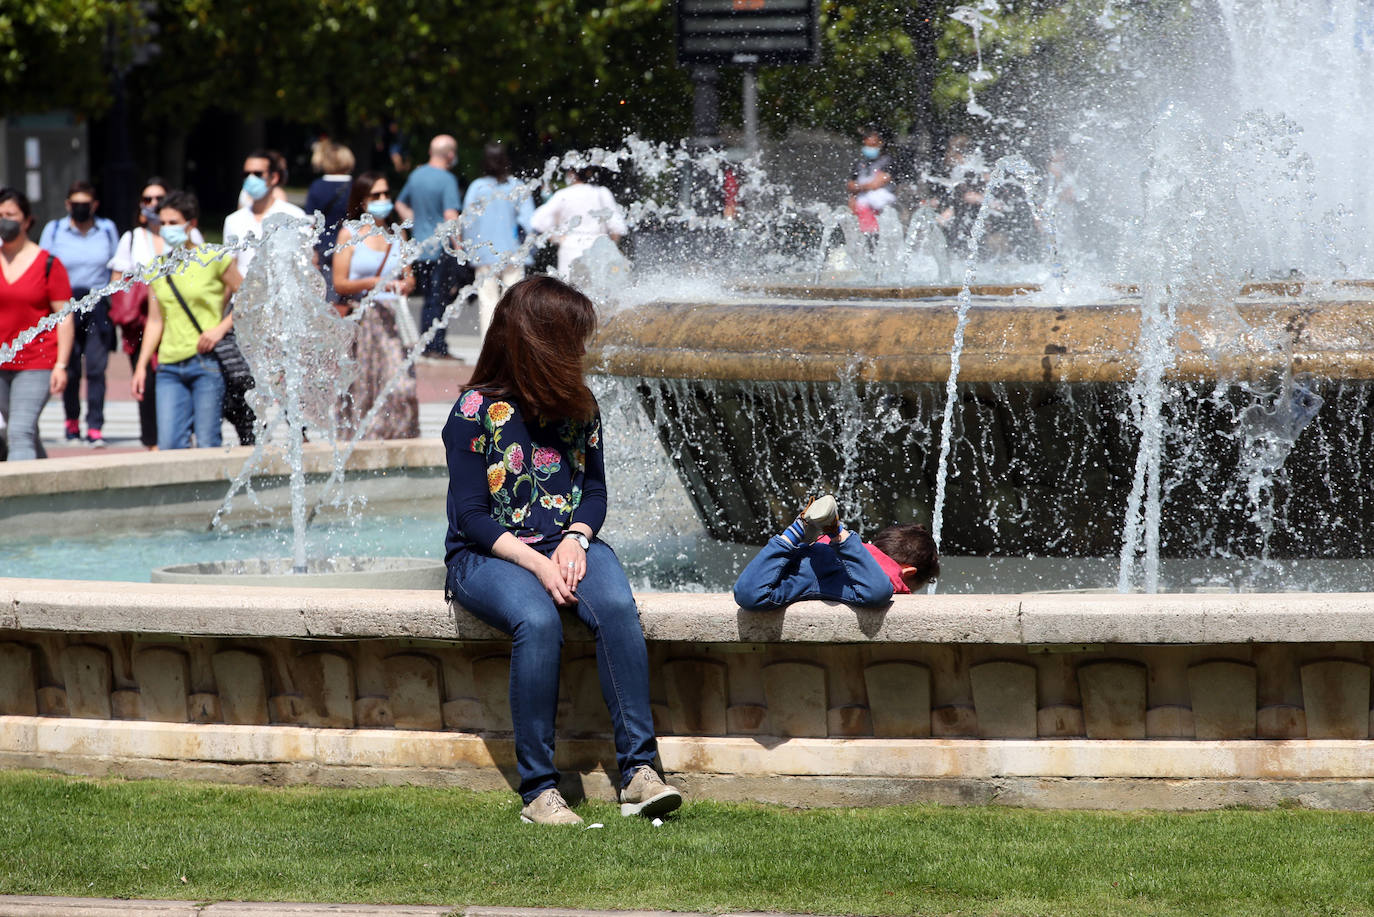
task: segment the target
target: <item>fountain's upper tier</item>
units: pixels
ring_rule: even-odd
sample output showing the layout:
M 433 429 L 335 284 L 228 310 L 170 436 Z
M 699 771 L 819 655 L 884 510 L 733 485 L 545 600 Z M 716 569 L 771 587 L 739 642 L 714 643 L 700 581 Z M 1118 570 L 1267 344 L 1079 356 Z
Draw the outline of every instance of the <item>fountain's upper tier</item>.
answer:
M 951 298 L 872 300 L 818 300 L 799 295 L 789 301 L 755 296 L 726 302 L 655 302 L 621 312 L 606 323 L 593 348 L 590 365 L 597 371 L 616 376 L 703 379 L 801 381 L 821 382 L 847 376 L 862 382 L 944 382 L 949 376 L 951 347 L 958 319 L 958 302 Z M 1246 381 L 1288 371 L 1333 379 L 1374 380 L 1374 296 L 1338 287 L 1331 298 L 1251 296 L 1215 305 L 1181 306 L 1177 314 L 1177 355 L 1168 374 L 1172 379 Z M 961 359 L 960 382 L 1125 383 L 1136 377 L 1142 308 L 1138 299 L 1059 306 L 1008 295 L 1005 289 L 974 290 Z

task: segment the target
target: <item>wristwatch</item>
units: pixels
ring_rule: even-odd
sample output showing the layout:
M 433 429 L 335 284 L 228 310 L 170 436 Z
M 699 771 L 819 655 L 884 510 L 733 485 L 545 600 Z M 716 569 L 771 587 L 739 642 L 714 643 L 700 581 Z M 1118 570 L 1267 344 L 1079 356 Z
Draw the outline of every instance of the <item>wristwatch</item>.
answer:
M 584 535 L 576 531 L 565 531 L 563 538 L 574 538 L 584 551 L 589 550 L 589 539 Z

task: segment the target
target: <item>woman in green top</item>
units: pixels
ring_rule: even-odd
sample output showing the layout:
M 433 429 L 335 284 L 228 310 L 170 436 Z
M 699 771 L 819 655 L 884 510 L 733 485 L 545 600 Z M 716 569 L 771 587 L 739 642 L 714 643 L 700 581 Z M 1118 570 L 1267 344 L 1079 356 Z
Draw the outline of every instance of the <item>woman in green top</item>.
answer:
M 131 385 L 134 400 L 143 399 L 148 366 L 156 353 L 158 364 L 155 382 L 159 450 L 189 448 L 193 432 L 197 447 L 221 446 L 222 407 L 225 385 L 213 348 L 233 326 L 233 315 L 224 308 L 242 280 L 231 252 L 197 256 L 172 274 L 152 282 L 148 320 Z M 188 236 L 197 224 L 198 204 L 194 194 L 177 190 L 166 197 L 159 212 L 161 236 L 171 250 L 197 248 Z

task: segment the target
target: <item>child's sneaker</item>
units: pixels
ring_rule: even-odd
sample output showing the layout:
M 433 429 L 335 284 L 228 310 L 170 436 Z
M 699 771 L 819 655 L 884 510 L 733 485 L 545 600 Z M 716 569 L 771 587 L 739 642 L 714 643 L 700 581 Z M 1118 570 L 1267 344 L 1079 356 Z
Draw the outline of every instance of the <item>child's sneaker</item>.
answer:
M 833 538 L 839 535 L 839 524 L 837 504 L 833 496 L 826 494 L 812 501 L 800 515 L 803 529 L 803 538 L 806 543 L 814 543 L 823 535 Z
M 96 448 L 105 448 L 106 443 L 103 438 L 101 430 L 97 428 L 89 428 L 87 435 L 87 439 L 91 447 Z
M 552 825 L 568 825 L 583 824 L 583 819 L 574 812 L 555 787 L 544 791 L 521 810 L 520 816 L 521 822 Z
M 65 420 L 65 439 L 68 441 L 78 441 L 81 439 L 79 421 L 77 420 Z
M 622 816 L 640 815 L 651 818 L 663 815 L 676 809 L 682 804 L 682 793 L 675 788 L 665 783 L 657 772 L 650 766 L 641 766 L 620 794 L 621 804 L 620 809 Z

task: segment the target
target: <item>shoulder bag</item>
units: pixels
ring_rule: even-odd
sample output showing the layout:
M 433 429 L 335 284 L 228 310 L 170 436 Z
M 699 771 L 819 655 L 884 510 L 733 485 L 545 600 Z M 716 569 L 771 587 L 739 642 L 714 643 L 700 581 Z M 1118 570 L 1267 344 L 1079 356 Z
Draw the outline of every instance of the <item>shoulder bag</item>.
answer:
M 137 267 L 137 259 L 133 257 L 139 231 L 147 232 L 136 228 L 130 233 L 130 260 L 135 262 L 135 269 L 126 272 L 123 280 L 129 284 L 125 289 L 115 291 L 110 295 L 108 312 L 112 323 L 118 326 L 140 328 L 146 323 L 146 311 L 150 292 L 147 284 L 135 279 Z
M 248 364 L 237 344 L 236 336 L 232 328 L 215 344 L 212 353 L 220 364 L 222 374 L 228 390 L 243 391 L 254 388 L 256 383 Z M 166 281 L 198 333 L 204 333 L 202 328 L 169 275 Z

